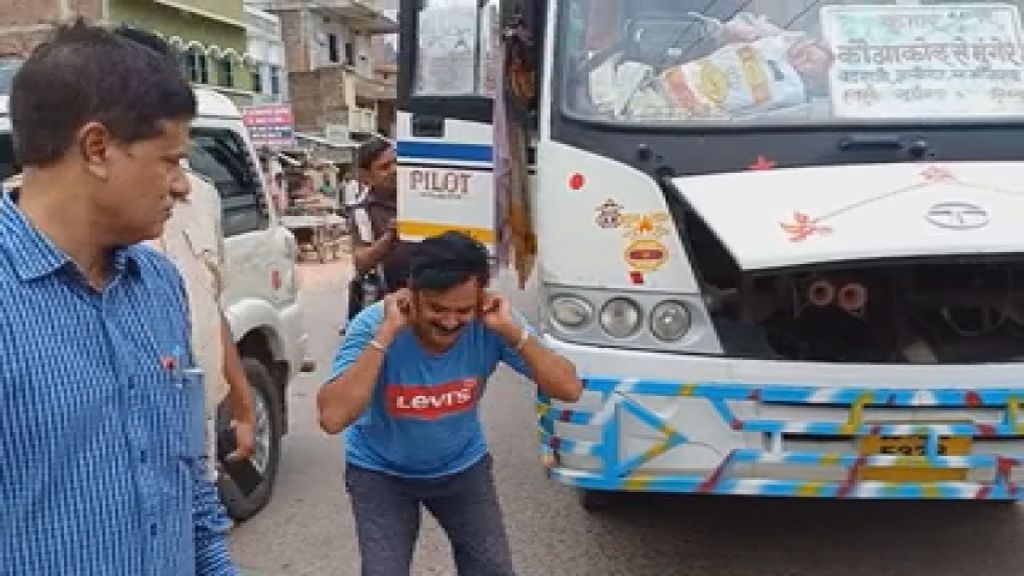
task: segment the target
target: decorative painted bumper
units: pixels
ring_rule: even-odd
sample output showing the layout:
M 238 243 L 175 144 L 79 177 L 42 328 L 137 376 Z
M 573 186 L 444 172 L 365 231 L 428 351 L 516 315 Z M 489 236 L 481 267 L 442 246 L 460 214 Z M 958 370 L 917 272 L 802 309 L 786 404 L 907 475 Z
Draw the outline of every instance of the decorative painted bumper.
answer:
M 569 485 L 596 490 L 665 492 L 798 497 L 923 499 L 1024 499 L 1024 486 L 1010 482 L 1013 470 L 1024 465 L 1024 453 L 939 456 L 939 437 L 1020 439 L 1024 434 L 1024 424 L 1017 418 L 1024 400 L 1024 389 L 934 390 L 826 388 L 705 383 L 689 384 L 652 381 L 588 378 L 584 380 L 586 389 L 602 395 L 602 407 L 596 412 L 558 409 L 544 396 L 537 403 L 541 456 L 552 478 Z M 639 470 L 645 464 L 690 440 L 664 419 L 630 397 L 643 395 L 708 399 L 717 414 L 734 431 L 768 434 L 774 446 L 782 446 L 782 435 L 849 438 L 858 439 L 873 435 L 894 436 L 913 435 L 927 438 L 924 456 L 867 455 L 854 452 L 821 453 L 739 448 L 727 453 L 717 468 L 705 474 L 650 474 Z M 1000 424 L 863 424 L 863 412 L 868 406 L 998 408 L 1006 411 Z M 795 405 L 825 405 L 846 407 L 848 416 L 845 422 L 791 422 L 769 419 L 740 419 L 727 403 L 734 400 Z M 946 469 L 993 469 L 992 481 L 893 482 L 861 479 L 859 472 L 866 467 Z M 840 483 L 791 479 L 734 477 L 734 469 L 740 464 L 770 464 L 783 467 L 840 466 L 846 479 Z M 620 459 L 618 411 L 626 411 L 664 437 L 644 453 L 627 459 Z M 575 441 L 556 435 L 556 422 L 584 425 L 600 429 L 600 442 Z M 600 461 L 600 471 L 574 469 L 561 464 L 561 456 L 568 454 L 590 456 Z

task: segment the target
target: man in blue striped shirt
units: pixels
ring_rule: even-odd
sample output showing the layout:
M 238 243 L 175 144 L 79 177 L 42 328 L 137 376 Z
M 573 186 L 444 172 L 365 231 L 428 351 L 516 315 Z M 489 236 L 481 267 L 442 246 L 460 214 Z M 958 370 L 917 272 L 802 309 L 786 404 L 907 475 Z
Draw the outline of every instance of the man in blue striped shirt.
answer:
M 172 264 L 138 242 L 159 236 L 176 198 L 188 192 L 180 161 L 187 153 L 189 125 L 197 107 L 194 96 L 174 65 L 156 51 L 99 28 L 78 24 L 61 28 L 28 59 L 14 80 L 10 106 L 18 159 L 25 169 L 21 189 L 0 199 L 0 451 L 0 574 L 7 576 L 78 575 L 144 576 L 234 575 L 224 537 L 229 522 L 204 471 L 202 374 L 193 364 L 186 301 L 180 276 Z

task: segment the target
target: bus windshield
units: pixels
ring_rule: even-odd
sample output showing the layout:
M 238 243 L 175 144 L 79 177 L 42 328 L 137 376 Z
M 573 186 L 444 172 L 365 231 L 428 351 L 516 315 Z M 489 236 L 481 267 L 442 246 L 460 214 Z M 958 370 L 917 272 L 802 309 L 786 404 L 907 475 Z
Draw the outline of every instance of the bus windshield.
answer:
M 574 116 L 609 122 L 686 125 L 853 124 L 886 122 L 1015 121 L 1024 116 L 1024 40 L 1021 29 L 1021 0 L 999 2 L 923 0 L 828 1 L 816 0 L 564 0 L 561 38 L 564 110 Z

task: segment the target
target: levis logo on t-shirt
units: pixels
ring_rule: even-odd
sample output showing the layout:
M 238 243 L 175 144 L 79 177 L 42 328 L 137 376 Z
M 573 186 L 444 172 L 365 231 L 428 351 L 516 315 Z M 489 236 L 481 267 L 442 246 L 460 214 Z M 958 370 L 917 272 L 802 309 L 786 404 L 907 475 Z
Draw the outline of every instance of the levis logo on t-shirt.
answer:
M 389 384 L 386 388 L 388 412 L 392 417 L 403 418 L 414 418 L 432 420 L 451 414 L 459 413 L 471 409 L 477 400 L 477 392 L 480 384 L 476 378 L 463 378 L 433 386 Z

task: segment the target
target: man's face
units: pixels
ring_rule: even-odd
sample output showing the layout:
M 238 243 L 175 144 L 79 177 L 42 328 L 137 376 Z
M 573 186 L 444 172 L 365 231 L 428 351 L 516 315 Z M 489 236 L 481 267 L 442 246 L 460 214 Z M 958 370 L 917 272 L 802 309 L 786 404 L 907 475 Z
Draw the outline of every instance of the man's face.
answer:
M 475 277 L 466 282 L 445 291 L 430 291 L 426 290 L 414 291 L 412 301 L 411 322 L 417 334 L 430 348 L 446 349 L 455 344 L 463 328 L 476 317 L 483 293 L 483 288 Z
M 371 163 L 365 175 L 366 183 L 372 187 L 390 190 L 395 190 L 397 187 L 397 159 L 393 148 L 389 148 L 375 158 Z
M 181 161 L 186 157 L 189 144 L 189 120 L 162 122 L 162 133 L 155 137 L 130 144 L 115 143 L 109 147 L 105 160 L 103 191 L 95 200 L 103 226 L 107 227 L 111 239 L 121 245 L 129 245 L 160 236 L 166 222 L 170 218 L 175 201 L 185 198 L 190 190 Z

